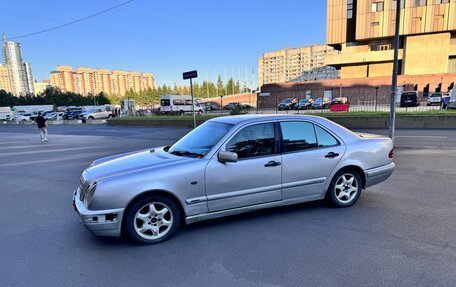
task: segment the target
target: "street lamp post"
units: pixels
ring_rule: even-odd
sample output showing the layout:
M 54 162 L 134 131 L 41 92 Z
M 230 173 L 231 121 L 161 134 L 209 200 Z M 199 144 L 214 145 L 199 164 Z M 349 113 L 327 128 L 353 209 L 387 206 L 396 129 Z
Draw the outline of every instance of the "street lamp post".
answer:
M 392 85 L 391 89 L 390 108 L 390 117 L 389 132 L 389 136 L 394 144 L 395 130 L 395 116 L 396 100 L 395 102 L 397 91 L 398 65 L 399 38 L 400 28 L 401 4 L 400 0 L 396 1 L 396 16 L 394 46 L 394 62 L 393 66 Z

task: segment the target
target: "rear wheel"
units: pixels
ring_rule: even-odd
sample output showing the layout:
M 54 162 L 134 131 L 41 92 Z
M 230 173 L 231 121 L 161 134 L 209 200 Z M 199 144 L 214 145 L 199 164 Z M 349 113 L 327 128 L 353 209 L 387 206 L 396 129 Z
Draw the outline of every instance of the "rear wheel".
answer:
M 94 117 L 93 116 L 89 116 L 88 119 L 93 120 L 94 120 Z
M 327 193 L 326 197 L 330 204 L 335 207 L 348 207 L 354 205 L 359 198 L 361 194 L 362 188 L 362 181 L 360 175 L 355 170 L 351 169 L 347 169 L 339 171 L 332 180 Z
M 178 206 L 168 197 L 160 195 L 152 195 L 144 198 L 133 204 L 126 215 L 125 227 L 128 235 L 135 243 L 145 245 L 159 243 L 170 239 L 176 232 L 180 226 L 181 216 Z

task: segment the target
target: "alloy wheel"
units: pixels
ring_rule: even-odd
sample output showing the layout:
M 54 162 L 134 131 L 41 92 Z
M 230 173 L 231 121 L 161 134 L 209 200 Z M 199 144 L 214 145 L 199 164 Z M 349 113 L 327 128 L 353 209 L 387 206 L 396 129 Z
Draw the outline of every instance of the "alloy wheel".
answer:
M 135 230 L 139 236 L 147 240 L 156 240 L 166 235 L 170 230 L 173 224 L 173 215 L 170 208 L 165 204 L 161 202 L 153 202 L 145 205 L 139 209 L 135 215 L 134 222 L 134 226 Z
M 335 190 L 335 195 L 338 201 L 339 201 L 344 204 L 346 204 L 350 202 L 354 199 L 356 198 L 358 191 L 358 183 L 357 179 L 351 174 L 348 173 L 341 175 L 338 180 L 337 180 L 334 188 Z

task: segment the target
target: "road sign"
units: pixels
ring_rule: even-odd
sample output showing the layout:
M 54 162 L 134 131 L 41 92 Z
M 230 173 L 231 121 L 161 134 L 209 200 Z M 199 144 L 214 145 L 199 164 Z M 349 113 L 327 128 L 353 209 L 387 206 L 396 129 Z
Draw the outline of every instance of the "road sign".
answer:
M 183 78 L 184 80 L 196 78 L 198 77 L 197 71 L 195 70 L 193 71 L 191 71 L 183 73 Z

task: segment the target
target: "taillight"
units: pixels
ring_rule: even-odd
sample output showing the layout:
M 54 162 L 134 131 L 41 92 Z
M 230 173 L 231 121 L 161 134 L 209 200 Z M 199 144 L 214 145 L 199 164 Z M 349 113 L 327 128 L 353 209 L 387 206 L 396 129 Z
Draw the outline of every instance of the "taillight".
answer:
M 393 149 L 389 152 L 388 157 L 391 159 L 393 159 L 394 155 L 394 149 Z

